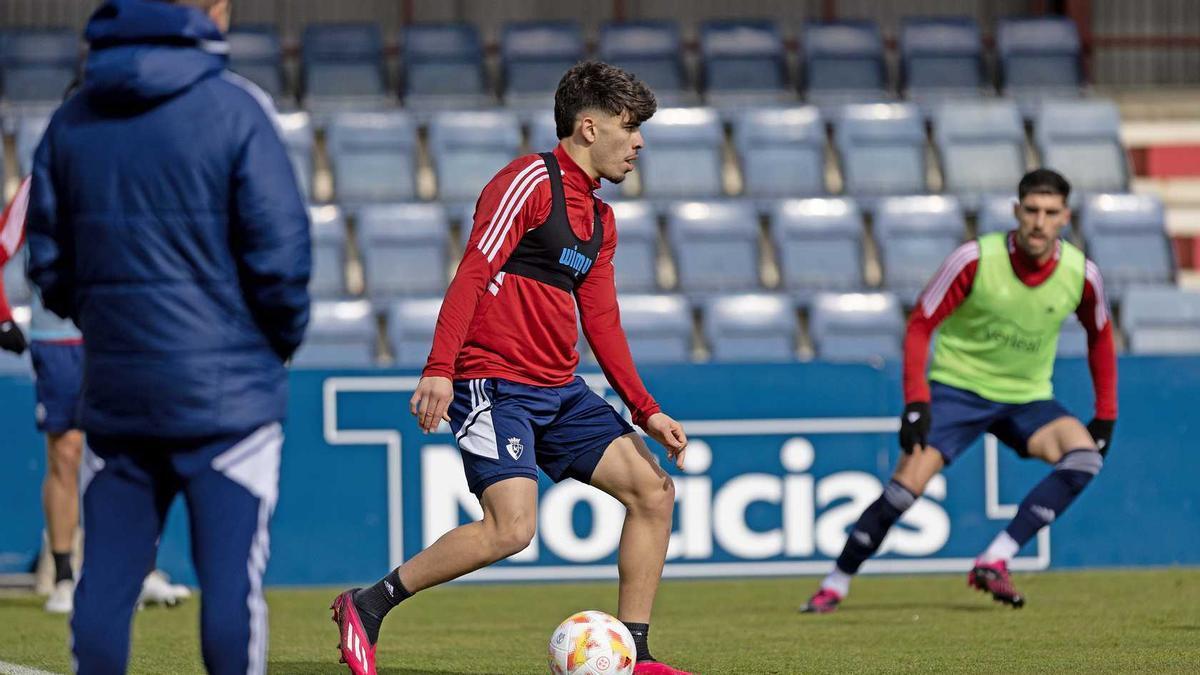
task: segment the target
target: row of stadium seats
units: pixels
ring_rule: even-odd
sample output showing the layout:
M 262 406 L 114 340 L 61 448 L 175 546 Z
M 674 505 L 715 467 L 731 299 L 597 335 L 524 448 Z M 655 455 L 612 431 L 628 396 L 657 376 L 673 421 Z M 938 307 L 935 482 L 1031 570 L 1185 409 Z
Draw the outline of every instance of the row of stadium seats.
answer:
M 812 357 L 829 361 L 875 361 L 900 359 L 905 321 L 900 299 L 889 293 L 825 293 L 817 295 L 802 317 L 789 297 L 776 294 L 738 294 L 718 296 L 696 303 L 681 295 L 665 294 L 624 295 L 620 298 L 622 323 L 638 363 L 737 362 L 783 362 Z M 437 298 L 416 298 L 392 302 L 378 317 L 368 301 L 319 302 L 314 305 L 313 320 L 306 342 L 292 363 L 298 367 L 368 367 L 384 362 L 403 367 L 420 367 L 427 357 L 441 300 Z M 1140 354 L 1179 354 L 1200 352 L 1200 294 L 1173 288 L 1131 288 L 1120 317 L 1128 350 Z M 1073 315 L 1065 319 L 1058 349 L 1059 356 L 1082 356 L 1087 353 L 1086 332 Z M 596 363 L 581 339 L 580 348 L 585 363 Z M 386 345 L 387 358 L 382 358 L 381 345 Z
M 707 361 L 730 362 L 785 362 L 807 357 L 831 361 L 875 361 L 900 359 L 905 319 L 899 299 L 891 293 L 820 293 L 802 315 L 789 297 L 776 294 L 731 294 L 693 303 L 683 296 L 668 294 L 633 294 L 620 297 L 622 321 L 635 359 L 641 364 Z M 427 357 L 441 301 L 438 297 L 395 300 L 378 315 L 370 301 L 315 301 L 310 326 L 303 346 L 293 359 L 293 367 L 371 367 L 382 365 L 419 368 Z M 1183 354 L 1200 352 L 1200 293 L 1167 287 L 1130 289 L 1121 311 L 1121 326 L 1129 352 L 1137 354 Z M 1086 333 L 1072 315 L 1064 323 L 1058 350 L 1060 356 L 1086 355 Z M 29 373 L 28 357 L 21 359 L 0 351 L 0 373 Z M 581 339 L 585 365 L 596 363 Z
M 728 140 L 720 116 L 711 108 L 666 108 L 642 126 L 646 142 L 637 169 L 640 197 L 663 200 L 741 195 L 762 199 L 830 194 L 826 121 L 815 107 L 748 109 L 732 118 L 731 146 L 739 168 L 741 190 L 728 190 L 725 172 Z M 511 111 L 442 112 L 433 116 L 427 127 L 426 152 L 422 153 L 418 124 L 407 112 L 334 114 L 326 129 L 324 149 L 332 173 L 334 200 L 345 205 L 416 200 L 422 156 L 427 156 L 437 183 L 437 199 L 452 203 L 471 203 L 492 174 L 522 151 L 524 137 L 519 117 Z M 867 210 L 877 196 L 930 192 L 927 130 L 921 116 L 911 104 L 847 105 L 832 121 L 832 148 L 840 170 L 841 192 L 857 197 Z M 1030 164 L 1025 129 L 1015 103 L 1000 101 L 945 103 L 932 117 L 932 140 L 944 192 L 957 196 L 968 211 L 975 211 L 985 194 L 1010 193 Z M 1070 179 L 1077 193 L 1126 191 L 1130 170 L 1120 139 L 1120 119 L 1115 105 L 1103 100 L 1044 102 L 1033 123 L 1033 145 L 1043 164 L 1057 169 Z M 308 113 L 298 112 L 279 115 L 301 184 L 311 196 L 318 138 Z M 15 126 L 19 170 L 26 173 L 46 121 L 45 117 L 21 117 Z M 547 112 L 530 119 L 527 147 L 546 151 L 557 144 L 553 115 Z M 609 199 L 635 197 L 632 180 L 623 185 L 606 183 L 600 195 Z
M 900 76 L 896 87 L 889 83 L 884 41 L 877 24 L 869 20 L 805 22 L 798 31 L 801 67 L 794 85 L 790 81 L 787 50 L 781 26 L 770 20 L 720 20 L 701 23 L 698 38 L 700 64 L 697 84 L 688 75 L 680 26 L 672 21 L 608 22 L 600 28 L 595 56 L 627 68 L 646 80 L 665 101 L 691 104 L 702 90 L 711 104 L 789 100 L 799 88 L 816 104 L 888 100 L 898 90 L 920 102 L 981 95 L 993 89 L 986 69 L 980 28 L 972 18 L 906 18 L 899 34 Z M 543 105 L 566 69 L 589 54 L 581 26 L 575 22 L 530 21 L 507 24 L 500 38 L 501 73 L 498 86 L 488 86 L 483 45 L 477 30 L 467 23 L 415 24 L 401 29 L 401 96 L 410 108 L 439 109 L 489 105 L 498 90 L 507 103 Z M 232 67 L 284 102 L 298 94 L 310 108 L 324 110 L 387 105 L 395 101 L 388 82 L 383 31 L 377 23 L 313 24 L 303 30 L 299 92 L 287 84 L 280 36 L 273 26 L 239 27 L 230 34 Z M 1016 17 L 998 19 L 995 29 L 997 79 L 1001 93 L 1022 99 L 1079 94 L 1082 83 L 1080 41 L 1073 22 L 1063 17 Z M 67 28 L 0 32 L 0 76 L 5 100 L 17 103 L 58 101 L 76 69 L 80 46 L 76 31 Z
M 776 201 L 762 220 L 752 204 L 744 201 L 678 202 L 659 212 L 645 200 L 613 203 L 621 240 L 615 258 L 616 282 L 622 293 L 645 293 L 676 289 L 694 299 L 720 293 L 758 291 L 774 286 L 804 306 L 820 291 L 866 291 L 866 250 L 869 240 L 882 272 L 882 289 L 895 293 L 906 304 L 911 304 L 940 262 L 971 233 L 960 206 L 951 196 L 888 197 L 879 204 L 868 232 L 862 213 L 853 200 L 842 198 L 813 198 Z M 332 206 L 312 208 L 315 258 L 314 295 L 326 298 L 348 297 L 347 250 L 358 250 L 367 298 L 377 300 L 442 292 L 470 227 L 460 227 L 455 242 L 448 212 L 440 203 L 368 205 L 354 216 L 354 246 L 344 211 Z M 1128 287 L 1173 284 L 1175 273 L 1172 249 L 1164 230 L 1163 204 L 1155 197 L 1125 194 L 1103 194 L 1090 197 L 1079 212 L 1079 239 L 1102 270 L 1110 298 L 1118 303 Z M 974 223 L 979 234 L 1011 229 L 1014 224 L 1012 196 L 992 199 Z M 658 264 L 665 253 L 672 278 L 666 282 Z

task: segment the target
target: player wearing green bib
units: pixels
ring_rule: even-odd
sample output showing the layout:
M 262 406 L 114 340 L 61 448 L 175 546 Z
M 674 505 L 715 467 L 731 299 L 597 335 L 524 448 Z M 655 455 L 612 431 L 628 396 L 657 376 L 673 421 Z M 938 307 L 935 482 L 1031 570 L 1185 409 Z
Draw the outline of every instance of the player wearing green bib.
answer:
M 1058 173 L 1041 168 L 1024 176 L 1018 187 L 1015 231 L 984 235 L 959 247 L 947 258 L 922 293 L 910 317 L 905 342 L 904 392 L 906 403 L 899 436 L 902 454 L 889 485 L 858 519 L 834 568 L 802 611 L 818 613 L 833 612 L 848 593 L 851 577 L 878 549 L 889 529 L 922 493 L 928 482 L 987 431 L 1025 457 L 1041 458 L 1055 468 L 1027 494 L 1015 517 L 976 560 L 967 580 L 970 585 L 1013 607 L 1022 607 L 1026 599 L 1013 586 L 1007 564 L 1038 531 L 1062 514 L 1102 467 L 1116 419 L 1116 366 L 1111 324 L 1099 269 L 1076 247 L 1059 239 L 1059 232 L 1070 224 L 1069 183 Z M 1095 393 L 1095 417 L 1086 427 L 1053 398 L 1051 379 L 1061 324 L 1074 312 L 1088 333 L 1088 357 Z M 925 374 L 929 343 L 935 327 L 940 330 L 927 382 Z

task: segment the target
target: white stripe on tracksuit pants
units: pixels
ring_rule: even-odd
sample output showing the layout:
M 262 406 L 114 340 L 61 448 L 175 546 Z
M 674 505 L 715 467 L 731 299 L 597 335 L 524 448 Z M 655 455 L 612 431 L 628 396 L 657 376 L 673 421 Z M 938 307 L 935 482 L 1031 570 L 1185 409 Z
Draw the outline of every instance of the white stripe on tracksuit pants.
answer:
M 269 556 L 269 522 L 278 498 L 278 474 L 283 435 L 279 423 L 271 423 L 249 433 L 213 440 L 87 438 L 81 480 L 84 538 L 83 565 L 71 620 L 72 646 L 77 672 L 87 675 L 125 672 L 128 663 L 130 622 L 144 575 L 154 565 L 157 542 L 173 497 L 182 492 L 188 510 L 193 559 L 201 590 L 201 639 L 205 665 L 210 674 L 266 673 L 267 633 L 267 608 L 262 592 L 262 578 Z

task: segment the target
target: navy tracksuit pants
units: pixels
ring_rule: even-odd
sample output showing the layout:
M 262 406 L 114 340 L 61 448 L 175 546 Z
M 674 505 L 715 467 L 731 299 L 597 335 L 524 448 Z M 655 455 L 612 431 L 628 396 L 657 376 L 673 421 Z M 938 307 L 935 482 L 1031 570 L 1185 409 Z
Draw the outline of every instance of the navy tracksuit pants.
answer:
M 72 646 L 77 672 L 83 675 L 124 674 L 129 657 L 131 621 L 145 572 L 153 566 L 157 544 L 171 501 L 182 492 L 188 510 L 192 555 L 201 591 L 201 637 L 204 662 L 208 672 L 221 675 L 265 673 L 267 642 L 267 609 L 261 585 L 269 554 L 269 522 L 277 499 L 279 463 L 283 437 L 281 426 L 275 422 L 244 435 L 200 440 L 88 437 L 81 474 L 84 544 L 83 563 L 71 620 Z

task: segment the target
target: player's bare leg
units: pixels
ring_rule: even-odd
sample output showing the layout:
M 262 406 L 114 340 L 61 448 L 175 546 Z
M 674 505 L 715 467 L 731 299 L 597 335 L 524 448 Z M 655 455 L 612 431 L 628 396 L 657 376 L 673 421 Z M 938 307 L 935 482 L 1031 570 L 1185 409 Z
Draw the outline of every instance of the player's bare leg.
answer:
M 619 548 L 618 566 L 620 579 L 618 618 L 626 622 L 648 623 L 661 575 L 670 535 L 675 494 L 673 480 L 658 464 L 643 440 L 636 434 L 628 434 L 617 439 L 608 447 L 592 475 L 591 484 L 617 499 L 627 508 Z
M 1016 608 L 1024 607 L 1025 597 L 1014 587 L 1007 564 L 1036 532 L 1059 516 L 1100 470 L 1103 460 L 1089 431 L 1074 417 L 1064 416 L 1047 423 L 1031 435 L 1026 445 L 1028 455 L 1042 460 L 1054 466 L 1055 470 L 1032 489 L 1019 506 L 1017 515 L 980 556 L 968 576 L 968 585 L 992 596 L 994 600 Z
M 850 582 L 860 565 L 875 553 L 890 528 L 903 513 L 923 492 L 929 481 L 941 471 L 945 464 L 942 454 L 931 446 L 918 446 L 910 453 L 902 453 L 891 480 L 881 496 L 866 509 L 857 522 L 832 572 L 823 580 L 819 589 L 800 610 L 806 613 L 829 613 L 835 611 L 840 603 L 848 594 Z
M 45 606 L 48 611 L 59 613 L 70 613 L 73 607 L 74 580 L 70 565 L 70 558 L 75 532 L 79 522 L 79 500 L 78 485 L 83 439 L 82 432 L 75 430 L 70 430 L 63 433 L 47 433 L 46 438 L 48 464 L 42 487 L 42 499 L 46 522 L 47 536 L 55 568 L 55 584 Z
M 484 513 L 482 520 L 460 526 L 448 532 L 399 568 L 399 576 L 405 588 L 412 593 L 449 581 L 520 552 L 530 544 L 536 529 L 537 499 L 537 482 L 526 477 L 513 477 L 498 482 L 484 489 L 480 499 Z
M 481 494 L 484 519 L 454 528 L 368 589 L 350 589 L 339 595 L 331 606 L 334 622 L 338 624 L 341 659 L 355 675 L 373 675 L 375 671 L 375 646 L 382 620 L 390 610 L 416 592 L 457 578 L 519 552 L 529 545 L 535 532 L 537 505 L 537 482 L 525 477 L 515 477 L 499 481 L 487 487 Z
M 629 629 L 638 651 L 634 673 L 671 675 L 684 673 L 654 659 L 648 648 L 648 634 L 653 605 L 660 581 L 669 541 L 675 496 L 674 482 L 660 466 L 642 438 L 636 434 L 628 434 L 612 441 L 592 474 L 591 484 L 617 499 L 625 506 L 626 510 L 618 555 L 619 586 L 618 617 Z

